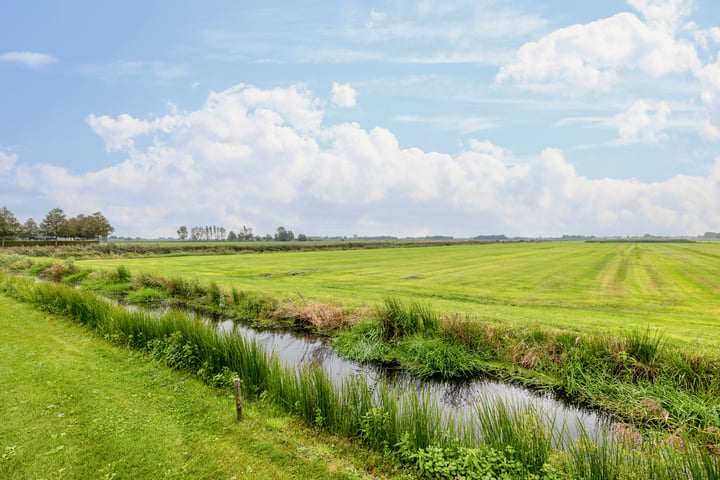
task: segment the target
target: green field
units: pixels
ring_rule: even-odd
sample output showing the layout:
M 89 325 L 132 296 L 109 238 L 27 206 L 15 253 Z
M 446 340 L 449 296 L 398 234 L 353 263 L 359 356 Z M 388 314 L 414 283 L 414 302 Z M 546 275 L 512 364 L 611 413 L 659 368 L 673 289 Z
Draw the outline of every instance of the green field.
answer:
M 387 476 L 377 470 L 383 460 L 352 442 L 309 429 L 269 402 L 245 401 L 245 421 L 236 423 L 234 401 L 229 391 L 209 387 L 196 378 L 174 371 L 138 352 L 115 346 L 78 325 L 56 315 L 40 312 L 0 294 L 0 468 L 0 478 L 166 478 L 219 479 L 333 478 L 342 479 L 377 478 L 408 478 L 398 474 Z
M 213 256 L 184 256 L 86 260 L 75 262 L 78 266 L 102 269 L 124 264 L 134 273 L 146 272 L 170 276 L 194 277 L 223 285 L 270 293 L 292 299 L 313 299 L 351 307 L 374 306 L 389 296 L 405 301 L 419 301 L 445 314 L 468 313 L 487 321 L 514 324 L 551 326 L 584 333 L 635 329 L 660 331 L 669 342 L 695 350 L 714 352 L 720 341 L 720 242 L 684 243 L 618 243 L 534 242 L 498 244 L 332 251 L 282 252 Z

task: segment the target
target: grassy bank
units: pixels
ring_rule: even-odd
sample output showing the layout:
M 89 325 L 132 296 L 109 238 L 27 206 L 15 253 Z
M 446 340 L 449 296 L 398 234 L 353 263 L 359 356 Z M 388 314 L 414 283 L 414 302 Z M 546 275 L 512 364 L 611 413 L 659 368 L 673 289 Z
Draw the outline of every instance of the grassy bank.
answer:
M 318 434 L 318 430 L 306 428 L 270 402 L 245 401 L 245 422 L 234 422 L 234 402 L 227 389 L 217 390 L 131 350 L 112 345 L 59 315 L 39 312 L 0 295 L 0 478 L 268 478 L 405 478 L 402 474 L 382 473 L 381 459 L 341 438 Z
M 262 326 L 282 326 L 312 330 L 333 336 L 336 349 L 342 356 L 363 362 L 374 362 L 404 369 L 420 376 L 440 376 L 446 378 L 469 378 L 485 375 L 544 391 L 550 390 L 576 404 L 599 409 L 635 426 L 667 436 L 687 435 L 700 438 L 709 430 L 720 428 L 720 358 L 717 354 L 697 353 L 667 341 L 659 329 L 636 330 L 579 335 L 560 329 L 489 322 L 469 315 L 444 316 L 424 303 L 407 303 L 388 297 L 379 307 L 357 311 L 348 311 L 314 301 L 292 302 L 274 296 L 233 288 L 227 290 L 216 282 L 202 283 L 197 278 L 165 277 L 143 273 L 133 274 L 122 265 L 113 270 L 94 272 L 80 270 L 71 263 L 54 263 L 48 267 L 18 258 L 16 266 L 89 289 L 112 295 L 122 295 L 127 302 L 143 304 L 163 303 L 189 306 L 212 315 L 220 315 Z
M 422 302 L 443 315 L 464 314 L 492 323 L 526 327 L 556 327 L 579 335 L 614 333 L 659 329 L 666 341 L 694 351 L 714 352 L 720 341 L 720 242 L 676 243 L 613 243 L 545 242 L 527 243 L 336 251 L 280 252 L 244 255 L 166 257 L 127 259 L 101 259 L 76 262 L 78 266 L 96 269 L 113 269 L 122 264 L 133 272 L 214 282 L 225 288 L 270 293 L 277 297 L 298 300 L 302 298 L 352 308 L 378 305 L 389 295 L 405 303 Z
M 231 332 L 220 332 L 201 322 L 186 316 L 170 314 L 155 318 L 139 312 L 128 312 L 96 298 L 91 294 L 61 285 L 35 284 L 31 279 L 3 276 L 2 287 L 7 293 L 54 314 L 66 314 L 115 342 L 144 351 L 175 368 L 192 372 L 210 382 L 224 384 L 235 371 L 241 375 L 245 392 L 284 408 L 319 430 L 352 438 L 383 453 L 386 457 L 412 466 L 428 478 L 453 478 L 460 474 L 479 479 L 485 474 L 517 478 L 718 478 L 720 464 L 709 448 L 676 436 L 672 443 L 659 436 L 598 444 L 586 438 L 573 445 L 558 446 L 532 409 L 513 413 L 501 407 L 478 405 L 478 416 L 469 431 L 482 435 L 479 444 L 477 435 L 462 435 L 454 419 L 442 414 L 433 402 L 411 392 L 401 395 L 387 387 L 372 393 L 363 381 L 353 381 L 337 386 L 321 370 L 312 366 L 298 372 L 281 367 L 275 360 Z M 403 327 L 393 330 L 394 337 L 403 332 Z

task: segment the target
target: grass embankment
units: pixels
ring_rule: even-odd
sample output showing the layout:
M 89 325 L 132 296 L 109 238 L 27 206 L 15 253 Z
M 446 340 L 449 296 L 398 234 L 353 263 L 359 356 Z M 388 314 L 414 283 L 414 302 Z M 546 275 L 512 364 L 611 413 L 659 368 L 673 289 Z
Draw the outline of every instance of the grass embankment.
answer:
M 390 363 L 424 376 L 467 377 L 486 374 L 556 392 L 577 403 L 601 409 L 631 423 L 672 435 L 680 432 L 695 436 L 708 429 L 720 428 L 720 360 L 714 348 L 696 349 L 671 333 L 684 328 L 687 337 L 703 335 L 692 344 L 709 343 L 717 334 L 718 299 L 712 295 L 718 287 L 713 275 L 720 272 L 718 244 L 625 245 L 561 243 L 536 245 L 499 245 L 436 249 L 438 257 L 421 265 L 414 249 L 399 249 L 392 252 L 330 252 L 339 255 L 325 262 L 331 272 L 325 282 L 353 274 L 347 268 L 383 271 L 392 293 L 399 283 L 391 281 L 389 269 L 404 266 L 430 272 L 445 264 L 444 273 L 457 270 L 452 281 L 435 275 L 432 280 L 443 288 L 437 290 L 411 285 L 380 307 L 350 312 L 296 295 L 294 301 L 281 294 L 267 295 L 214 281 L 232 268 L 257 270 L 225 256 L 227 266 L 213 263 L 204 267 L 199 259 L 158 259 L 164 265 L 181 261 L 198 269 L 199 277 L 156 276 L 142 272 L 132 275 L 124 265 L 103 272 L 71 271 L 57 263 L 47 271 L 70 282 L 83 280 L 83 287 L 111 292 L 128 292 L 128 300 L 144 303 L 170 298 L 239 319 L 263 322 L 268 318 L 295 326 L 342 330 L 354 324 L 353 331 L 340 333 L 336 343 L 340 353 L 352 359 Z M 484 271 L 475 288 L 495 297 L 491 306 L 512 310 L 532 310 L 536 316 L 549 316 L 559 311 L 575 317 L 575 326 L 559 328 L 536 321 L 503 321 L 475 315 L 443 315 L 433 298 L 457 291 L 470 291 L 470 278 Z M 621 329 L 585 321 L 582 315 L 639 315 L 645 307 L 645 321 L 639 326 Z M 308 260 L 306 253 L 242 256 L 248 262 L 268 262 Z M 321 291 L 327 286 L 309 273 L 306 295 Z M 358 281 L 359 297 L 367 290 L 375 292 L 379 284 Z M 421 305 L 408 301 L 426 291 L 432 296 Z M 706 319 L 699 324 L 683 324 L 676 319 L 694 319 L 694 313 Z M 498 282 L 498 292 L 491 291 L 489 277 Z M 46 268 L 41 263 L 30 269 L 37 272 Z M 30 266 L 18 259 L 18 268 Z M 538 291 L 525 289 L 532 282 Z M 198 279 L 213 278 L 209 284 Z M 554 286 L 545 286 L 550 278 Z
M 443 315 L 461 313 L 491 323 L 523 327 L 554 327 L 580 335 L 659 330 L 667 342 L 694 351 L 715 352 L 720 341 L 720 242 L 694 243 L 615 243 L 547 242 L 341 251 L 281 252 L 245 255 L 167 257 L 126 259 L 101 259 L 76 262 L 78 266 L 96 269 L 113 269 L 122 263 L 134 273 L 146 273 L 219 283 L 220 287 L 268 293 L 297 302 L 302 298 L 352 308 L 379 305 L 389 296 L 406 303 L 421 302 Z
M 245 401 L 245 421 L 234 422 L 234 401 L 228 389 L 218 390 L 182 373 L 176 372 L 142 354 L 110 344 L 56 314 L 41 313 L 0 294 L 0 478 L 268 478 L 368 478 L 368 469 L 383 478 L 402 478 L 406 475 L 380 473 L 376 467 L 382 460 L 342 438 L 325 435 L 301 425 L 285 412 L 267 401 Z
M 30 279 L 4 275 L 0 278 L 3 291 L 54 314 L 65 314 L 117 343 L 144 351 L 176 368 L 192 372 L 211 382 L 226 383 L 233 372 L 239 372 L 246 392 L 286 409 L 320 430 L 352 437 L 390 458 L 413 466 L 429 478 L 606 478 L 708 479 L 720 476 L 720 462 L 709 450 L 678 438 L 672 443 L 658 438 L 597 444 L 587 437 L 572 445 L 559 445 L 532 408 L 513 413 L 501 406 L 478 405 L 478 418 L 469 427 L 470 436 L 455 428 L 456 420 L 442 413 L 432 401 L 411 392 L 400 395 L 391 388 L 382 388 L 374 393 L 359 378 L 337 387 L 320 368 L 311 367 L 297 371 L 283 367 L 253 344 L 248 344 L 235 332 L 219 331 L 201 321 L 180 314 L 168 314 L 155 318 L 140 312 L 128 312 L 89 294 L 64 285 L 36 284 Z M 63 425 L 82 413 L 72 409 L 73 396 L 52 404 L 62 408 L 56 416 Z M 16 446 L 10 444 L 2 461 L 13 462 L 19 453 Z M 396 335 L 406 330 L 413 322 L 390 328 Z M 57 454 L 66 451 L 52 443 Z M 74 368 L 88 369 L 84 361 Z M 107 392 L 106 381 L 98 391 Z M 129 403 L 133 400 L 126 395 L 122 398 Z M 29 433 L 26 425 L 19 433 Z

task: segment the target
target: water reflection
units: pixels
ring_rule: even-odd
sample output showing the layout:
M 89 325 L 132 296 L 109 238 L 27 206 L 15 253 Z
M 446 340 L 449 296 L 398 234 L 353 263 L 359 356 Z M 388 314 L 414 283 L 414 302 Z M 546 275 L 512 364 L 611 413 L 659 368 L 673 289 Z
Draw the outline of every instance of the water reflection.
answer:
M 539 413 L 557 441 L 567 444 L 585 433 L 598 440 L 611 429 L 612 419 L 596 412 L 571 405 L 550 394 L 538 394 L 522 387 L 485 379 L 466 381 L 453 381 L 420 378 L 398 370 L 342 359 L 327 342 L 310 335 L 299 332 L 255 329 L 237 324 L 231 320 L 223 320 L 204 318 L 203 320 L 222 331 L 236 331 L 248 340 L 254 340 L 268 352 L 275 354 L 284 365 L 297 368 L 310 364 L 322 365 L 334 383 L 339 385 L 351 378 L 361 376 L 373 390 L 382 385 L 392 385 L 401 396 L 406 392 L 413 392 L 436 401 L 443 412 L 457 418 L 457 431 L 463 431 L 470 420 L 477 417 L 477 408 L 500 403 L 512 411 L 531 409 Z M 149 310 L 153 313 L 163 314 L 168 312 L 169 308 Z M 149 311 L 148 309 L 125 305 L 128 309 Z

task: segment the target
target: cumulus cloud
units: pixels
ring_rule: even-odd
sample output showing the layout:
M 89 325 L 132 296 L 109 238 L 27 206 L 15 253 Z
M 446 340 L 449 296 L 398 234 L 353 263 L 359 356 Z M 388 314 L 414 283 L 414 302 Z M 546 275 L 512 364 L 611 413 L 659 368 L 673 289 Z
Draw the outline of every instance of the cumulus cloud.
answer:
M 711 140 L 720 140 L 720 54 L 718 54 L 717 61 L 712 64 L 707 65 L 697 74 L 701 81 L 703 90 L 701 97 L 707 109 L 707 119 L 704 128 L 702 132 L 704 137 Z
M 348 84 L 339 84 L 333 81 L 332 90 L 332 96 L 331 100 L 335 105 L 346 108 L 352 107 L 356 105 L 357 92 Z
M 23 51 L 11 51 L 11 52 L 0 53 L 0 62 L 6 62 L 19 64 L 27 67 L 35 69 L 57 62 L 57 59 L 53 56 L 48 54 L 35 52 Z
M 694 45 L 688 41 L 676 38 L 675 31 L 677 24 L 687 13 L 686 2 L 678 0 L 631 0 L 631 4 L 644 14 L 646 21 L 642 21 L 634 14 L 625 12 L 586 24 L 580 24 L 558 29 L 537 41 L 527 43 L 518 50 L 516 61 L 502 67 L 497 76 L 497 81 L 514 81 L 525 83 L 552 81 L 590 89 L 605 89 L 617 82 L 621 71 L 637 69 L 653 77 L 658 77 L 671 73 L 692 71 L 698 68 L 700 63 Z
M 667 125 L 669 116 L 671 112 L 670 107 L 664 102 L 660 102 L 653 105 L 649 102 L 645 100 L 638 100 L 631 105 L 628 110 L 615 116 L 615 123 L 617 124 L 619 132 L 619 137 L 622 142 L 657 142 L 661 137 L 661 132 Z
M 17 154 L 12 153 L 4 151 L 0 147 L 0 173 L 5 173 L 10 172 L 13 168 L 17 160 Z
M 79 175 L 52 165 L 34 165 L 25 173 L 35 178 L 35 187 L 69 210 L 87 210 L 87 204 L 97 205 L 112 218 L 119 232 L 131 227 L 144 234 L 172 234 L 180 224 L 264 225 L 270 232 L 272 225 L 313 226 L 336 232 L 358 231 L 370 224 L 396 234 L 432 230 L 437 220 L 456 229 L 449 234 L 475 234 L 489 229 L 510 234 L 605 233 L 629 232 L 680 233 L 702 232 L 720 223 L 720 158 L 707 176 L 678 176 L 652 184 L 620 179 L 589 179 L 579 174 L 559 149 L 548 149 L 518 161 L 510 151 L 488 141 L 472 140 L 467 150 L 454 154 L 427 152 L 417 148 L 401 148 L 394 134 L 385 128 L 365 129 L 354 123 L 323 125 L 320 103 L 311 93 L 296 87 L 264 90 L 243 85 L 212 93 L 201 108 L 156 119 L 139 119 L 126 114 L 114 118 L 99 116 L 89 122 L 110 148 L 125 148 L 127 158 L 114 166 Z M 663 116 L 663 104 L 652 106 L 635 105 L 627 116 L 628 136 L 642 138 L 650 128 L 637 118 L 656 119 Z M 418 214 L 406 223 L 396 220 L 414 209 L 433 211 L 439 217 Z M 126 143 L 141 136 L 151 137 L 142 148 Z M 384 217 L 392 210 L 394 222 Z
M 643 15 L 651 27 L 661 29 L 670 32 L 677 30 L 683 20 L 692 13 L 692 0 L 627 0 L 629 4 Z

